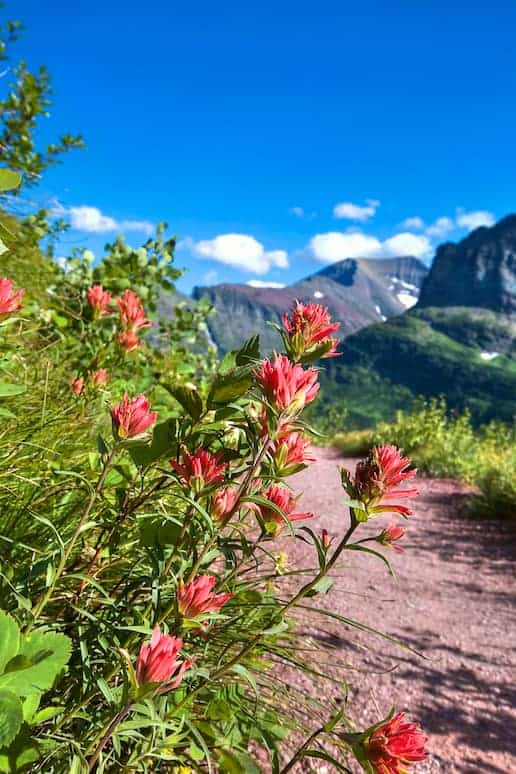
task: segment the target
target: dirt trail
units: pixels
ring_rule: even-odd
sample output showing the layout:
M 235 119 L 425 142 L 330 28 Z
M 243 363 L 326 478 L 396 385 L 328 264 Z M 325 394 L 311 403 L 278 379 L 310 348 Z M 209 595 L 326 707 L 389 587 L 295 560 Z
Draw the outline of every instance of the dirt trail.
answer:
M 462 514 L 468 488 L 452 480 L 418 479 L 420 496 L 413 504 L 415 512 L 408 525 L 404 554 L 387 551 L 396 569 L 397 581 L 392 580 L 381 561 L 359 554 L 346 558 L 346 566 L 339 570 L 335 589 L 323 599 L 329 609 L 352 617 L 401 638 L 424 654 L 426 661 L 375 638 L 359 636 L 341 623 L 326 624 L 322 641 L 358 667 L 373 670 L 395 669 L 381 675 L 346 675 L 352 684 L 351 701 L 357 720 L 365 724 L 377 720 L 378 712 L 387 713 L 393 703 L 417 717 L 430 735 L 430 760 L 415 770 L 419 772 L 454 772 L 508 774 L 516 771 L 516 529 L 503 524 L 470 520 Z M 346 525 L 346 510 L 341 504 L 343 496 L 339 481 L 338 466 L 353 467 L 355 461 L 343 458 L 333 449 L 319 449 L 316 463 L 291 481 L 296 491 L 302 491 L 301 510 L 313 510 L 316 516 L 309 525 L 317 529 L 326 527 L 332 535 L 341 535 Z M 296 540 L 296 548 L 289 547 L 290 561 L 305 561 L 302 542 Z M 387 518 L 376 519 L 374 527 L 385 525 Z M 310 621 L 310 632 L 316 636 L 317 628 Z M 363 643 L 371 648 L 367 653 L 362 650 Z

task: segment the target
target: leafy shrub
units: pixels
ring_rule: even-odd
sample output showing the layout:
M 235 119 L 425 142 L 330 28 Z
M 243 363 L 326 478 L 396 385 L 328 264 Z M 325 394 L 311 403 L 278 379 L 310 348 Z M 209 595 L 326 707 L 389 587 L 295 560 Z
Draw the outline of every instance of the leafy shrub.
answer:
M 202 311 L 166 324 L 148 318 L 165 284 L 174 280 L 173 247 L 158 237 L 136 252 L 118 240 L 102 263 L 94 267 L 88 255 L 75 255 L 44 294 L 48 305 L 27 304 L 8 279 L 0 279 L 0 329 L 4 350 L 0 396 L 3 421 L 0 478 L 0 771 L 38 772 L 185 771 L 258 772 L 257 745 L 267 757 L 267 771 L 288 773 L 302 758 L 322 758 L 343 772 L 351 755 L 370 773 L 385 771 L 385 761 L 400 762 L 388 749 L 392 734 L 405 766 L 425 758 L 425 737 L 416 726 L 393 714 L 365 731 L 354 728 L 344 704 L 315 700 L 276 679 L 273 663 L 312 673 L 303 642 L 296 637 L 295 610 L 306 598 L 328 593 L 333 585 L 327 575 L 347 549 L 383 557 L 367 543 L 391 546 L 403 536 L 403 528 L 392 526 L 376 535 L 352 541 L 361 524 L 381 512 L 409 510 L 382 498 L 413 473 L 394 447 L 379 449 L 360 465 L 355 477 L 342 470 L 342 482 L 349 499 L 349 527 L 333 540 L 303 524 L 313 515 L 301 511 L 286 479 L 311 461 L 301 411 L 317 397 L 318 373 L 310 364 L 327 340 L 309 335 L 326 310 L 309 306 L 284 338 L 289 355 L 262 360 L 256 336 L 225 357 L 215 373 L 210 358 L 190 345 L 202 346 Z M 286 569 L 274 545 L 279 535 L 304 541 L 317 569 Z M 137 294 L 125 284 L 127 265 Z M 281 744 L 290 731 L 295 735 L 285 750 Z
M 361 443 L 383 443 L 390 439 L 411 456 L 420 470 L 433 476 L 458 478 L 479 488 L 479 495 L 472 499 L 472 507 L 475 513 L 491 517 L 506 518 L 516 518 L 516 432 L 515 427 L 495 422 L 474 430 L 468 413 L 456 416 L 448 414 L 444 399 L 435 399 L 421 405 L 414 413 L 399 413 L 396 422 L 392 424 L 381 424 L 374 430 L 362 434 L 354 432 L 337 434 L 334 439 L 335 445 L 347 454 L 359 453 Z

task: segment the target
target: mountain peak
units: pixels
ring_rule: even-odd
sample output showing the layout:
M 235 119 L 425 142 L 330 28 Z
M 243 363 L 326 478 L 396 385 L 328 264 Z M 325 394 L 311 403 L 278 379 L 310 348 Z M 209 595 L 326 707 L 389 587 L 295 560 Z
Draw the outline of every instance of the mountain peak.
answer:
M 440 307 L 465 306 L 490 309 L 497 312 L 516 313 L 516 215 L 512 214 L 504 218 L 491 227 L 482 226 L 474 230 L 458 243 L 445 243 L 438 248 L 433 264 L 423 284 L 418 304 L 420 308 L 432 306 Z
M 194 299 L 207 298 L 217 311 L 208 321 L 211 337 L 222 352 L 234 348 L 239 340 L 256 332 L 261 334 L 263 351 L 271 351 L 281 345 L 276 332 L 267 322 L 280 323 L 282 314 L 291 306 L 294 300 L 318 302 L 327 306 L 333 319 L 342 323 L 338 335 L 345 337 L 369 324 L 381 321 L 401 313 L 416 302 L 423 279 L 427 272 L 426 266 L 410 255 L 389 259 L 346 259 L 330 265 L 290 286 L 282 288 L 270 287 L 251 287 L 247 285 L 226 283 L 209 287 L 196 287 L 193 291 Z

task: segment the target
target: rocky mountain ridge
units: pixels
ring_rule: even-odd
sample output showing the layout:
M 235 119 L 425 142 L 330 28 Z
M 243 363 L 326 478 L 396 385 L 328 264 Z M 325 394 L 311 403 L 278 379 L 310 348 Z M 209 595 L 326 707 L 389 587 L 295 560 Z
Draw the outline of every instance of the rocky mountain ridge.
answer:
M 476 307 L 509 314 L 516 314 L 516 215 L 509 215 L 491 227 L 481 227 L 473 231 L 464 239 L 457 243 L 445 243 L 438 248 L 431 268 L 422 286 L 418 307 Z
M 216 312 L 208 321 L 211 337 L 222 353 L 240 345 L 243 339 L 258 332 L 261 336 L 262 351 L 267 352 L 279 346 L 279 338 L 268 322 L 280 322 L 282 314 L 290 308 L 295 299 L 322 303 L 329 308 L 332 318 L 341 322 L 340 337 L 344 338 L 368 325 L 400 314 L 407 308 L 415 304 L 423 281 L 428 269 L 422 262 L 410 255 L 389 259 L 348 259 L 332 264 L 294 284 L 283 288 L 268 287 L 258 288 L 240 284 L 222 284 L 209 287 L 198 287 L 193 290 L 194 299 L 206 298 L 213 306 Z
M 432 267 L 423 282 L 419 301 L 402 315 L 359 331 L 346 340 L 342 358 L 329 364 L 322 377 L 323 391 L 328 404 L 340 401 L 352 411 L 358 406 L 354 419 L 356 426 L 366 426 L 382 419 L 391 419 L 397 410 L 410 408 L 411 402 L 419 396 L 426 398 L 444 395 L 450 408 L 471 411 L 475 421 L 484 422 L 496 418 L 510 423 L 516 415 L 516 215 L 511 215 L 491 227 L 478 228 L 457 244 L 447 243 L 438 248 Z

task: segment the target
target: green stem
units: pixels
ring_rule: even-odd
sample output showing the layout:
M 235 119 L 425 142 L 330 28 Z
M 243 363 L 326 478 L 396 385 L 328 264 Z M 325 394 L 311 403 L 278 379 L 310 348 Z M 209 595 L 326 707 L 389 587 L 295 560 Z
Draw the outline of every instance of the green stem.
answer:
M 92 755 L 88 761 L 88 772 L 92 772 L 96 765 L 102 751 L 118 726 L 125 718 L 132 708 L 132 703 L 130 703 L 120 711 L 111 721 L 99 741 Z
M 30 631 L 36 621 L 51 598 L 55 589 L 57 583 L 63 573 L 84 525 L 88 519 L 94 504 L 103 487 L 108 471 L 117 451 L 116 445 L 111 451 L 105 461 L 102 471 L 95 488 L 91 494 L 85 509 L 63 554 L 57 568 L 51 584 L 39 601 L 33 611 L 33 619 L 26 632 Z
M 350 526 L 329 560 L 316 576 L 308 583 L 303 586 L 299 591 L 284 607 L 282 612 L 285 612 L 292 607 L 312 590 L 321 579 L 326 576 L 336 563 L 341 554 L 358 525 L 352 509 L 350 509 L 350 517 L 351 521 Z
M 287 774 L 300 759 L 304 756 L 304 752 L 308 749 L 314 740 L 324 731 L 324 726 L 315 730 L 301 746 L 296 752 L 289 762 L 281 769 L 280 774 Z

